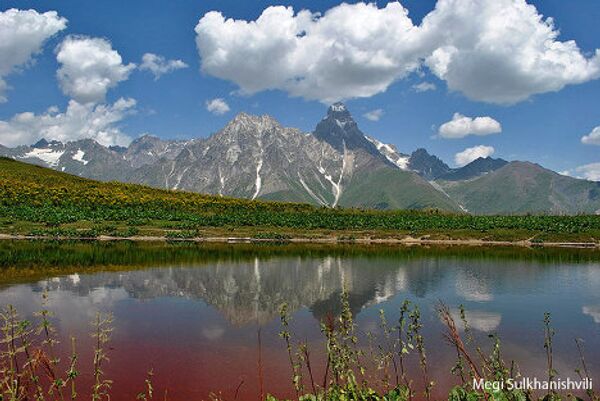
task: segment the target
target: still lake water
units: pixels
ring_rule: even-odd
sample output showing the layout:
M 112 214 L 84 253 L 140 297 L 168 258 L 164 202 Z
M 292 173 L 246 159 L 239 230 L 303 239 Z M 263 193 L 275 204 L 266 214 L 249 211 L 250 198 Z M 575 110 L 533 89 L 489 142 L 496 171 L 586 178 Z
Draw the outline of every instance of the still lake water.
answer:
M 596 250 L 524 250 L 501 248 L 417 248 L 344 246 L 234 245 L 20 242 L 0 241 L 0 306 L 14 305 L 25 318 L 33 319 L 34 312 L 41 308 L 41 294 L 47 289 L 50 309 L 56 314 L 54 321 L 63 348 L 68 352 L 70 335 L 77 336 L 82 378 L 79 393 L 86 394 L 85 382 L 90 380 L 91 348 L 90 323 L 97 311 L 113 312 L 114 325 L 107 376 L 114 380 L 112 401 L 132 400 L 141 389 L 147 370 L 154 369 L 154 385 L 159 395 L 167 391 L 169 400 L 207 400 L 210 392 L 220 392 L 228 399 L 249 400 L 255 400 L 259 392 L 258 365 L 260 329 L 262 366 L 266 391 L 282 396 L 291 396 L 290 371 L 283 342 L 279 337 L 279 304 L 287 302 L 292 313 L 292 331 L 311 348 L 317 370 L 322 370 L 320 319 L 338 311 L 341 288 L 347 289 L 360 332 L 378 331 L 379 311 L 383 308 L 390 322 L 397 318 L 399 306 L 407 298 L 421 307 L 431 377 L 437 382 L 434 393 L 441 398 L 456 381 L 449 373 L 456 353 L 442 339 L 443 328 L 435 311 L 440 299 L 455 310 L 462 303 L 477 340 L 485 349 L 491 344 L 487 334 L 497 333 L 501 338 L 505 360 L 517 359 L 523 375 L 544 378 L 543 312 L 552 313 L 555 336 L 555 364 L 560 376 L 574 378 L 578 360 L 574 338 L 583 338 L 592 379 L 600 383 L 600 256 Z

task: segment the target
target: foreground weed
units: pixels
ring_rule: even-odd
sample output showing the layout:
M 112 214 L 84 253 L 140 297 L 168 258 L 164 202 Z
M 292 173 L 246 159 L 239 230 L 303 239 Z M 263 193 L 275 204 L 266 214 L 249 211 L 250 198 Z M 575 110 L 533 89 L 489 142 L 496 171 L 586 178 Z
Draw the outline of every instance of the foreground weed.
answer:
M 105 378 L 103 368 L 104 363 L 109 361 L 105 346 L 109 342 L 112 331 L 112 316 L 109 314 L 103 314 L 98 311 L 92 324 L 93 328 L 92 337 L 96 340 L 93 361 L 93 369 L 94 383 L 92 387 L 92 401 L 99 401 L 103 399 L 110 400 L 109 392 L 112 385 L 112 381 Z
M 285 343 L 292 374 L 291 382 L 296 394 L 294 398 L 300 401 L 411 401 L 417 398 L 433 399 L 434 382 L 430 380 L 420 308 L 407 300 L 400 307 L 398 320 L 391 324 L 384 312 L 380 310 L 378 331 L 374 333 L 362 333 L 358 331 L 351 308 L 349 294 L 344 290 L 340 296 L 341 311 L 338 315 L 328 314 L 321 323 L 326 364 L 321 370 L 311 358 L 312 352 L 306 341 L 297 341 L 291 330 L 289 310 L 286 304 L 280 307 L 281 337 Z M 37 325 L 21 318 L 14 307 L 8 306 L 0 311 L 0 401 L 75 401 L 81 398 L 77 391 L 78 359 L 75 339 L 71 337 L 71 353 L 61 365 L 57 349 L 56 331 L 52 324 L 54 317 L 47 307 L 47 294 L 42 297 L 42 310 L 35 314 Z M 537 399 L 531 392 L 518 389 L 483 389 L 472 384 L 479 382 L 516 380 L 521 376 L 515 360 L 508 363 L 504 360 L 501 341 L 496 335 L 488 335 L 489 346 L 484 347 L 477 344 L 471 332 L 465 310 L 460 305 L 458 323 L 449 307 L 440 303 L 437 312 L 446 329 L 444 337 L 456 352 L 457 361 L 450 370 L 461 382 L 448 393 L 447 401 L 533 401 Z M 109 362 L 108 345 L 113 331 L 111 314 L 97 313 L 92 323 L 93 359 L 91 371 L 93 382 L 89 393 L 92 401 L 110 401 L 113 382 L 104 373 L 105 365 Z M 555 380 L 558 374 L 554 369 L 553 340 L 555 333 L 551 323 L 551 316 L 546 314 L 543 321 L 548 380 Z M 576 338 L 575 342 L 581 365 L 575 370 L 582 380 L 591 379 L 582 340 Z M 146 376 L 143 390 L 135 398 L 140 401 L 149 401 L 155 399 L 154 374 L 151 369 Z M 550 390 L 539 401 L 581 400 L 572 395 Z M 278 401 L 273 395 L 263 395 L 260 329 L 259 332 L 259 374 L 261 385 L 259 398 L 268 401 Z M 211 401 L 227 401 L 222 392 L 210 394 Z M 592 389 L 587 394 L 589 401 L 600 401 Z M 234 401 L 238 398 L 243 379 L 235 390 Z M 414 374 L 421 377 L 416 381 L 411 380 Z M 364 337 L 368 342 L 368 347 L 361 343 Z M 415 366 L 415 372 L 410 372 L 409 366 Z M 317 372 L 324 372 L 322 377 L 316 377 Z M 168 399 L 166 390 L 164 400 Z

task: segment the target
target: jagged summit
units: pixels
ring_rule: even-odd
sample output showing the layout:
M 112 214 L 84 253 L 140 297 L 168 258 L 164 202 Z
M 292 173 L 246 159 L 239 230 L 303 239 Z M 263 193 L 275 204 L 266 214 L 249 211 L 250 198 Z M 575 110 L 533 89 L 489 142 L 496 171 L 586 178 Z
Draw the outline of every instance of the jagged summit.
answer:
M 259 115 L 250 114 L 246 112 L 240 112 L 229 122 L 244 123 L 244 122 L 257 123 L 268 121 L 274 123 L 278 123 L 276 119 L 271 116 L 267 114 Z
M 323 119 L 332 118 L 337 119 L 341 121 L 354 121 L 351 114 L 344 104 L 340 102 L 338 102 L 331 105 L 328 109 L 327 114 Z
M 600 184 L 562 176 L 527 162 L 508 162 L 502 159 L 480 158 L 460 168 L 451 168 L 436 156 L 421 148 L 411 154 L 403 153 L 396 147 L 367 136 L 361 131 L 348 108 L 342 103 L 335 103 L 327 109 L 311 135 L 294 128 L 284 127 L 271 116 L 239 113 L 223 128 L 213 135 L 189 140 L 168 140 L 149 135 L 140 136 L 126 148 L 105 147 L 90 138 L 60 143 L 47 138 L 39 141 L 33 146 L 0 147 L 0 155 L 48 167 L 71 174 L 95 179 L 139 183 L 156 187 L 254 199 L 307 202 L 317 205 L 387 209 L 410 208 L 427 208 L 474 213 L 524 213 L 528 212 L 591 213 L 600 210 Z
M 34 144 L 30 146 L 33 148 L 44 148 L 48 146 L 49 145 L 48 141 L 44 138 L 41 139 Z
M 347 111 L 347 109 L 344 103 L 340 102 L 336 102 L 329 107 L 328 113 L 335 112 L 342 112 Z
M 226 125 L 223 131 L 254 130 L 258 133 L 262 132 L 267 129 L 280 128 L 281 124 L 270 115 L 254 115 L 244 112 L 240 112 Z
M 328 108 L 327 114 L 317 125 L 313 133 L 317 138 L 330 144 L 338 151 L 343 152 L 344 148 L 352 150 L 362 149 L 375 156 L 382 157 L 380 153 L 374 145 L 366 138 L 364 133 L 361 132 L 347 107 L 342 102 L 336 102 Z
M 133 143 L 137 142 L 141 142 L 152 141 L 161 140 L 158 136 L 146 133 L 133 140 L 132 144 Z
M 42 138 L 30 147 L 35 148 L 36 148 L 40 149 L 49 147 L 50 146 L 55 146 L 62 145 L 62 142 L 55 140 L 51 140 L 49 141 L 44 138 Z
M 258 118 L 260 116 L 250 114 L 246 112 L 242 111 L 242 112 L 237 113 L 234 117 L 230 122 L 235 122 L 250 121 Z
M 497 170 L 509 163 L 505 160 L 501 159 L 496 159 L 489 157 L 485 158 L 481 157 L 460 168 L 451 170 L 451 171 L 436 178 L 437 179 L 447 181 L 455 181 L 466 180 L 476 178 Z
M 451 171 L 450 167 L 437 157 L 429 154 L 427 150 L 423 148 L 419 148 L 412 153 L 410 158 L 409 167 L 411 170 L 415 171 L 428 180 L 432 180 Z
M 329 107 L 326 115 L 322 121 L 329 121 L 337 125 L 344 130 L 347 131 L 352 128 L 357 126 L 351 114 L 344 104 L 340 102 L 337 102 Z

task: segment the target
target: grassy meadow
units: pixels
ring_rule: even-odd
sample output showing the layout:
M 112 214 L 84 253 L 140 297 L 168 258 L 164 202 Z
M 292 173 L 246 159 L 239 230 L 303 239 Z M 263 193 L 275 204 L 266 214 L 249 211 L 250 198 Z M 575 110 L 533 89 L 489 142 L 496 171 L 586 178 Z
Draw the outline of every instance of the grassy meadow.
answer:
M 415 211 L 411 210 L 387 211 L 319 208 L 304 204 L 245 200 L 177 191 L 162 190 L 140 185 L 111 182 L 99 182 L 4 158 L 0 158 L 0 233 L 41 237 L 92 238 L 103 236 L 131 238 L 144 236 L 177 239 L 223 237 L 242 237 L 260 240 L 319 239 L 330 239 L 342 241 L 417 238 L 435 240 L 529 241 L 533 243 L 556 242 L 582 242 L 599 244 L 600 236 L 600 215 L 560 216 L 531 215 L 521 216 L 478 216 L 448 213 L 436 210 Z

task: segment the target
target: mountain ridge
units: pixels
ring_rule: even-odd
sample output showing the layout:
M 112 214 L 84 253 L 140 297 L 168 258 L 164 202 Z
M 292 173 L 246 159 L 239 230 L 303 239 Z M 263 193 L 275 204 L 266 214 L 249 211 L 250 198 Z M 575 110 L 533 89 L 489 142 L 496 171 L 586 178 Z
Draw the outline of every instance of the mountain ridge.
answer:
M 148 134 L 137 138 L 127 147 L 105 147 L 90 139 L 62 143 L 45 138 L 32 145 L 13 148 L 0 147 L 0 155 L 92 179 L 138 183 L 160 188 L 182 190 L 242 198 L 300 202 L 329 207 L 339 206 L 381 209 L 411 209 L 434 208 L 456 212 L 467 210 L 472 213 L 551 212 L 564 213 L 595 212 L 595 183 L 585 181 L 545 180 L 558 183 L 560 191 L 538 190 L 553 198 L 551 202 L 533 201 L 531 195 L 520 190 L 521 179 L 513 179 L 510 187 L 503 186 L 507 193 L 517 198 L 509 203 L 513 209 L 509 210 L 498 204 L 491 209 L 481 204 L 489 201 L 489 187 L 480 180 L 514 163 L 500 159 L 480 158 L 460 168 L 452 168 L 422 147 L 408 154 L 363 133 L 344 104 L 334 103 L 312 133 L 284 126 L 269 115 L 256 116 L 243 112 L 239 113 L 220 130 L 208 137 L 185 140 L 165 140 Z M 524 178 L 538 167 L 531 165 L 517 170 Z M 536 176 L 543 177 L 556 173 L 545 170 Z M 589 194 L 586 204 L 585 191 Z
M 600 182 L 581 180 L 563 175 L 544 168 L 536 163 L 520 161 L 513 161 L 494 171 L 471 180 L 451 182 L 439 182 L 445 191 L 464 206 L 468 212 L 479 214 L 519 214 L 532 213 L 573 214 L 585 213 L 600 214 Z

